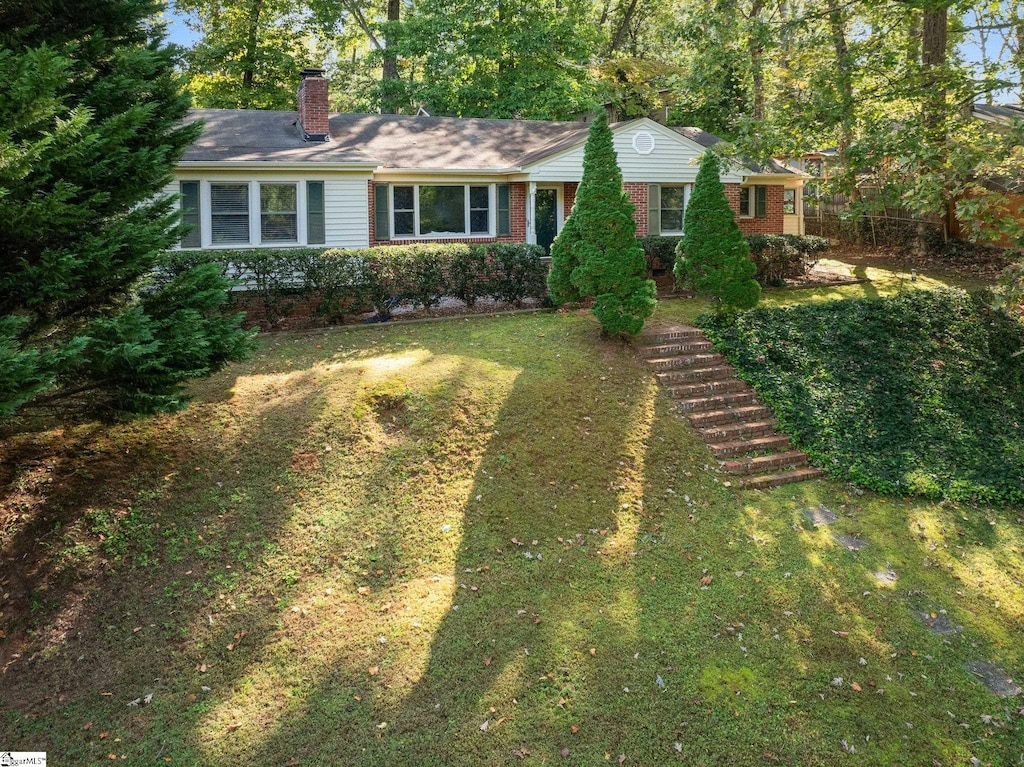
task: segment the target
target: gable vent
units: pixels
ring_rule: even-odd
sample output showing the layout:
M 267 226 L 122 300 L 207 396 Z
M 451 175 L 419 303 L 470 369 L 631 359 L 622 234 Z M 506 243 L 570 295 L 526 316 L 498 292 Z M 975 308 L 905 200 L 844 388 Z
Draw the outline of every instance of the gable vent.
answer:
M 649 131 L 638 131 L 633 135 L 632 144 L 634 150 L 641 155 L 649 155 L 655 149 L 655 138 Z

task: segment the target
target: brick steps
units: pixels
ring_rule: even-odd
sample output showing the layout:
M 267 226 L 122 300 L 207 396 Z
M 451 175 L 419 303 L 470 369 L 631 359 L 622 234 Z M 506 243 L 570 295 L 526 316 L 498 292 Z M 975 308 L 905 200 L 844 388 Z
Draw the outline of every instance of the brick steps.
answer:
M 685 340 L 671 343 L 641 347 L 641 355 L 647 358 L 656 358 L 667 357 L 680 354 L 686 354 L 706 352 L 710 351 L 713 347 L 709 341 Z
M 716 353 L 706 354 L 687 354 L 658 358 L 649 358 L 648 362 L 657 370 L 673 370 L 681 368 L 692 368 L 718 366 L 725 362 L 724 358 Z
M 752 390 L 706 394 L 702 396 L 679 399 L 677 409 L 696 414 L 702 414 L 723 409 L 756 404 L 756 394 Z
M 725 472 L 737 476 L 737 484 L 744 489 L 764 489 L 815 478 L 822 474 L 819 470 L 809 466 L 807 455 L 801 451 L 791 449 L 788 436 L 776 432 L 772 412 L 759 401 L 755 391 L 735 376 L 735 372 L 713 348 L 699 329 L 687 325 L 650 329 L 641 336 L 641 355 L 654 370 L 657 379 L 677 402 L 676 411 L 683 413 L 707 444 Z
M 707 443 L 757 438 L 775 434 L 775 419 L 767 419 L 756 421 L 747 421 L 739 423 L 721 425 L 704 429 L 698 429 L 698 432 Z
M 688 413 L 690 424 L 699 429 L 707 428 L 713 426 L 740 422 L 761 421 L 771 418 L 772 414 L 768 408 L 762 405 L 754 404 L 745 404 L 747 405 L 728 407 L 717 410 Z
M 713 454 L 720 459 L 738 455 L 749 454 L 759 451 L 769 452 L 786 450 L 790 444 L 788 436 L 779 434 L 708 444 Z
M 714 380 L 687 384 L 666 386 L 666 390 L 671 398 L 683 400 L 749 391 L 749 386 L 744 382 L 737 379 L 727 379 L 723 380 Z
M 795 482 L 801 482 L 817 478 L 822 475 L 821 470 L 809 467 L 790 471 L 758 476 L 745 479 L 740 482 L 740 486 L 745 489 L 768 489 Z
M 720 365 L 709 367 L 692 367 L 661 372 L 655 374 L 660 383 L 667 384 L 684 383 L 702 381 L 720 381 L 733 380 L 734 372 L 730 365 Z

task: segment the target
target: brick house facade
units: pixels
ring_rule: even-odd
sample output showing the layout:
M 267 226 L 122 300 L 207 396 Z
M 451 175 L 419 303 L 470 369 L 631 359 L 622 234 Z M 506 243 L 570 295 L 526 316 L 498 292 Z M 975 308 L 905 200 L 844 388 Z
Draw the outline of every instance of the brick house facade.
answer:
M 330 114 L 328 88 L 321 69 L 303 70 L 295 111 L 208 109 L 191 110 L 186 121 L 202 121 L 202 135 L 184 153 L 165 192 L 177 199 L 190 230 L 180 243 L 181 248 L 319 247 L 352 248 L 391 244 L 438 242 L 546 242 L 553 232 L 549 221 L 536 219 L 551 214 L 549 206 L 532 211 L 531 206 L 550 203 L 550 195 L 537 196 L 535 190 L 558 189 L 562 202 L 555 229 L 570 215 L 582 175 L 584 148 L 589 128 L 586 123 L 394 115 Z M 699 157 L 719 139 L 697 128 L 669 127 L 642 118 L 611 125 L 614 147 L 627 193 L 634 204 L 638 236 L 648 235 L 649 190 L 675 205 L 662 207 L 660 217 L 679 227 L 679 216 L 695 180 Z M 761 217 L 739 216 L 739 227 L 746 233 L 802 233 L 799 193 L 807 176 L 783 165 L 750 166 L 734 163 L 723 168 L 721 176 L 731 207 L 738 212 L 741 186 L 766 187 L 756 195 Z M 379 212 L 391 231 L 417 232 L 390 238 L 375 230 L 377 185 L 403 186 L 403 209 Z M 458 196 L 440 187 L 463 187 L 465 203 Z M 272 227 L 264 224 L 267 215 L 275 216 Z M 505 216 L 505 188 L 508 192 L 508 220 Z M 486 203 L 478 190 L 488 186 Z M 268 201 L 276 206 L 271 214 L 264 206 Z M 383 199 L 395 199 L 391 188 Z

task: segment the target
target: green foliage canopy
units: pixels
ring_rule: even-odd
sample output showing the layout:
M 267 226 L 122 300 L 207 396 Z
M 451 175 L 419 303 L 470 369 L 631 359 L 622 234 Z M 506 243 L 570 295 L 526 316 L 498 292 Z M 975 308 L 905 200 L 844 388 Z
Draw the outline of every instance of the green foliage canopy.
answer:
M 116 409 L 147 411 L 175 407 L 183 401 L 178 385 L 186 378 L 204 375 L 247 352 L 250 336 L 238 329 L 238 318 L 223 318 L 215 309 L 225 298 L 227 283 L 209 268 L 189 272 L 161 291 L 146 291 L 146 279 L 179 232 L 177 204 L 160 194 L 171 178 L 172 168 L 200 128 L 180 123 L 190 103 L 175 68 L 175 51 L 162 45 L 160 31 L 149 23 L 161 6 L 150 0 L 66 0 L 57 4 L 2 6 L 0 16 L 0 233 L 0 415 L 9 415 L 31 400 L 89 392 Z

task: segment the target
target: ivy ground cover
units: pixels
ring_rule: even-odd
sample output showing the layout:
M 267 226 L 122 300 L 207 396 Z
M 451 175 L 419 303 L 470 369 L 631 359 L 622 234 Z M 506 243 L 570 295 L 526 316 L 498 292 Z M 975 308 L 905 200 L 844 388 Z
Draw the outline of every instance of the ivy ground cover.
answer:
M 812 456 L 813 463 L 838 476 L 878 491 L 959 500 L 1010 503 L 1024 503 L 1024 356 L 1017 354 L 1024 346 L 1024 327 L 1005 315 L 988 309 L 982 296 L 955 289 L 916 290 L 889 297 L 819 302 L 781 308 L 762 308 L 739 317 L 734 324 L 709 316 L 700 321 L 718 347 L 774 410 L 784 429 Z

